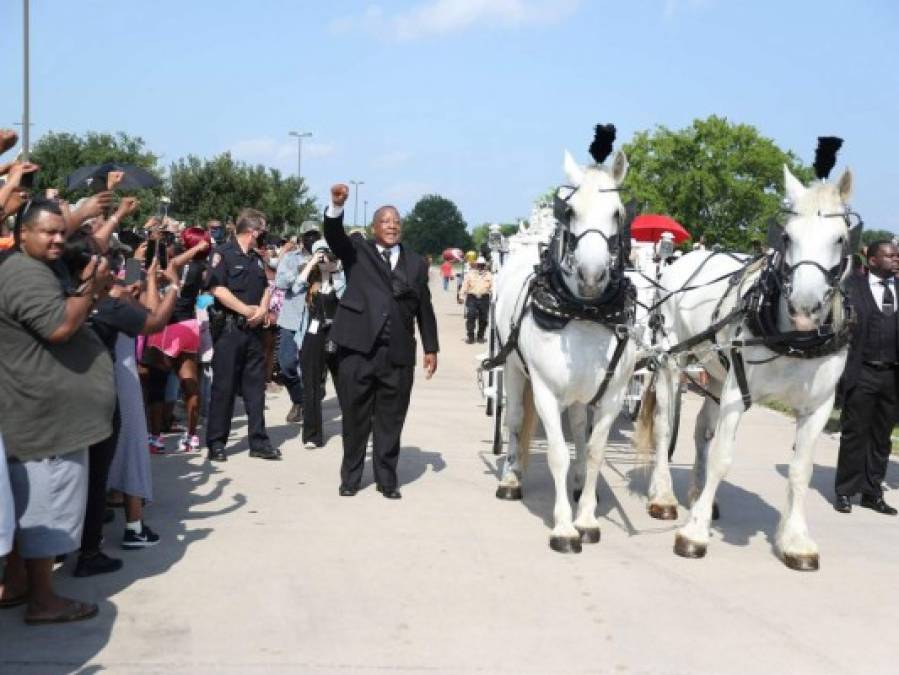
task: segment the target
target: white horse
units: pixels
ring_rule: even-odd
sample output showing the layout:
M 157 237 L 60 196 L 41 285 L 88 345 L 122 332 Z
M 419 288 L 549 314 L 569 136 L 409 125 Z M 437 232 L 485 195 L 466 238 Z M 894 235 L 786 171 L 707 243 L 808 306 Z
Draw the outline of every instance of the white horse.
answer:
M 782 235 L 781 282 L 777 329 L 781 332 L 818 330 L 828 319 L 836 332 L 843 327 L 842 296 L 836 287 L 849 272 L 848 202 L 853 178 L 847 169 L 836 183 L 817 181 L 807 188 L 784 166 L 786 195 L 793 206 Z M 818 569 L 818 547 L 809 535 L 803 505 L 813 467 L 813 443 L 824 427 L 832 409 L 835 389 L 846 363 L 847 347 L 811 359 L 780 355 L 765 346 L 755 345 L 742 348 L 746 378 L 753 402 L 773 398 L 794 408 L 797 416 L 786 507 L 777 530 L 775 548 L 788 567 L 800 570 Z M 735 366 L 725 370 L 711 341 L 706 341 L 690 350 L 710 374 L 709 390 L 719 399 L 720 405 L 707 396 L 697 417 L 695 429 L 696 456 L 690 500 L 692 506 L 688 521 L 677 531 L 675 552 L 685 557 L 702 557 L 706 553 L 716 490 L 731 464 L 738 425 L 745 408 Z M 660 285 L 669 290 L 702 284 L 710 285 L 669 297 L 661 307 L 669 347 L 702 333 L 732 310 L 740 296 L 759 275 L 758 268 L 735 287 L 726 280 L 708 284 L 743 265 L 729 256 L 694 250 L 669 267 L 662 276 Z M 668 462 L 668 405 L 673 387 L 678 386 L 683 359 L 664 357 L 655 392 L 649 392 L 634 436 L 654 439 L 656 459 L 649 492 L 651 516 L 667 520 L 678 517 Z M 739 320 L 719 330 L 715 340 L 726 356 L 732 355 L 726 348 L 733 340 L 753 338 Z M 721 300 L 718 317 L 712 315 Z
M 521 316 L 528 283 L 540 256 L 536 246 L 515 249 L 508 257 L 497 279 L 496 325 L 501 342 L 508 341 L 513 322 L 521 320 L 518 349 L 510 353 L 504 371 L 507 404 L 508 452 L 496 496 L 503 499 L 521 499 L 521 478 L 526 466 L 536 407 L 548 440 L 548 461 L 555 487 L 554 524 L 550 540 L 551 549 L 561 552 L 580 552 L 582 542 L 597 543 L 601 533 L 596 515 L 596 484 L 610 427 L 621 407 L 623 395 L 633 370 L 636 350 L 632 339 L 628 341 L 602 398 L 597 402 L 590 439 L 586 439 L 588 405 L 599 390 L 618 342 L 612 329 L 590 321 L 572 320 L 561 330 L 542 330 L 535 322 L 530 311 Z M 563 267 L 563 280 L 570 293 L 586 301 L 599 299 L 609 284 L 618 250 L 610 250 L 610 240 L 619 235 L 625 212 L 618 191 L 628 169 L 624 153 L 616 152 L 610 169 L 598 163 L 582 167 L 566 152 L 563 166 L 569 182 L 575 189 L 568 200 L 571 217 L 567 235 L 570 245 Z M 579 506 L 574 522 L 566 487 L 570 459 L 561 420 L 566 408 L 579 459 L 575 473 L 575 494 Z

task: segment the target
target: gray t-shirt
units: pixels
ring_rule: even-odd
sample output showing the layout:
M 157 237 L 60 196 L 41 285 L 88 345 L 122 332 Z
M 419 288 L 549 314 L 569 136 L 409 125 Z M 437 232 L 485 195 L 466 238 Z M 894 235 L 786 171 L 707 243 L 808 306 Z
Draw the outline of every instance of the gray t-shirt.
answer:
M 26 461 L 61 455 L 82 449 L 111 436 L 115 397 L 112 360 L 99 338 L 84 325 L 66 343 L 52 344 L 46 340 L 64 321 L 66 300 L 59 281 L 47 264 L 16 252 L 0 264 L 0 411 L 0 424 L 8 456 Z

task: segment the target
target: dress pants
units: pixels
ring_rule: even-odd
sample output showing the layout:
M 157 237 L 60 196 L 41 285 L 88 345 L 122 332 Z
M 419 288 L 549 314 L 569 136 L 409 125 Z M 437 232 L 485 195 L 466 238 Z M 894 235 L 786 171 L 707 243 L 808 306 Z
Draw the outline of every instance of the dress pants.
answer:
M 379 344 L 368 355 L 342 349 L 339 355 L 338 376 L 338 393 L 342 414 L 342 430 L 344 453 L 341 469 L 341 486 L 357 489 L 361 480 L 368 437 L 373 434 L 373 466 L 375 483 L 388 491 L 397 487 L 396 469 L 400 450 L 400 438 L 409 403 L 414 373 L 414 365 L 398 366 L 390 362 L 388 344 Z
M 844 395 L 841 420 L 841 438 L 835 484 L 835 494 L 850 497 L 860 492 L 873 497 L 882 496 L 882 486 L 891 451 L 891 432 L 897 417 L 897 376 L 899 372 L 895 369 L 879 370 L 867 365 L 862 365 L 857 384 Z
M 211 449 L 223 449 L 227 445 L 233 414 L 238 385 L 244 402 L 248 418 L 249 445 L 251 449 L 260 450 L 269 446 L 269 438 L 266 431 L 264 416 L 264 402 L 266 381 L 265 372 L 265 356 L 261 331 L 257 329 L 242 329 L 228 325 L 215 343 L 212 363 L 213 375 L 206 436 L 207 447 Z
M 477 323 L 477 339 L 484 339 L 489 318 L 490 300 L 490 296 L 484 296 L 480 297 L 469 294 L 465 300 L 466 331 L 468 337 L 473 339 L 475 336 L 475 327 Z
M 111 436 L 104 440 L 89 447 L 88 478 L 88 490 L 81 544 L 81 553 L 90 553 L 99 551 L 101 546 L 103 522 L 106 506 L 107 483 L 111 464 L 116 450 L 121 424 L 121 419 L 117 405 L 113 417 L 113 432 Z
M 332 380 L 336 388 L 338 382 L 337 355 L 325 351 L 328 335 L 328 330 L 320 328 L 317 333 L 306 333 L 300 355 L 300 362 L 303 375 L 303 443 L 311 442 L 320 447 L 324 444 L 323 427 L 322 402 L 327 371 L 331 372 Z

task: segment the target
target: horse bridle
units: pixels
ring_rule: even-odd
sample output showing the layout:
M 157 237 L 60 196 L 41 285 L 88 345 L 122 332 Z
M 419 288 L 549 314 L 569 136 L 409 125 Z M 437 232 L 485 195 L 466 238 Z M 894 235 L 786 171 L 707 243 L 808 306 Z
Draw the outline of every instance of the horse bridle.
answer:
M 783 297 L 787 298 L 792 291 L 793 277 L 797 269 L 803 266 L 810 266 L 820 270 L 829 287 L 825 300 L 825 305 L 837 289 L 850 266 L 853 252 L 857 250 L 864 224 L 859 214 L 848 209 L 841 212 L 817 213 L 818 218 L 843 218 L 849 234 L 843 240 L 840 262 L 828 270 L 816 261 L 804 259 L 789 266 L 786 262 L 786 246 L 789 241 L 785 231 L 786 225 L 776 220 L 769 223 L 768 236 L 768 245 L 772 250 L 770 268 Z M 789 208 L 782 209 L 781 215 L 787 217 L 802 215 Z
M 629 227 L 631 218 L 627 212 L 631 211 L 633 205 L 626 206 L 626 212 L 623 217 L 621 211 L 617 210 L 615 216 L 618 221 L 618 233 L 609 236 L 597 228 L 589 228 L 575 235 L 571 232 L 571 222 L 573 211 L 569 201 L 581 187 L 561 186 L 554 195 L 553 206 L 553 214 L 557 224 L 550 244 L 551 248 L 550 254 L 558 267 L 570 274 L 573 270 L 573 257 L 582 239 L 589 234 L 597 234 L 602 237 L 608 248 L 612 261 L 610 266 L 614 275 L 622 274 L 630 242 Z M 600 193 L 611 192 L 620 192 L 620 187 L 598 189 Z M 563 190 L 569 191 L 565 197 L 560 196 Z

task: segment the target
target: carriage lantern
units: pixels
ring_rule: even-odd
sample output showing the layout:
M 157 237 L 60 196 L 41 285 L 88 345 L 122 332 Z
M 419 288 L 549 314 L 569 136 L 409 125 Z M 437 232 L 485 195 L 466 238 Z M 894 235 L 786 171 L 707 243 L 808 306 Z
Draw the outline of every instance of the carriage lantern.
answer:
M 488 246 L 492 252 L 498 252 L 502 250 L 503 238 L 500 225 L 495 223 L 489 226 L 488 241 Z

